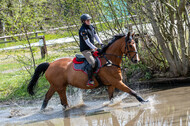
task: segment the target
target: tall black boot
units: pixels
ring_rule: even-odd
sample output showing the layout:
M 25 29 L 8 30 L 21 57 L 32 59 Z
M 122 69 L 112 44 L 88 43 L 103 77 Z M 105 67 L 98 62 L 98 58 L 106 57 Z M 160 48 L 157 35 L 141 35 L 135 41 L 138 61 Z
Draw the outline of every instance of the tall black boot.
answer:
M 93 85 L 92 86 L 94 85 L 94 81 L 92 80 L 93 74 L 93 70 L 92 65 L 89 64 L 87 68 L 88 78 L 87 86 Z

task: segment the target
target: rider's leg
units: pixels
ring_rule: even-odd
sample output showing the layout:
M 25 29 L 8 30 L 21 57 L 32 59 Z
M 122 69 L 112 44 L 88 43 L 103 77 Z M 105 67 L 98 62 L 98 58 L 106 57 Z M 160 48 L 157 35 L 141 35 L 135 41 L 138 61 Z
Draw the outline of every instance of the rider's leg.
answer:
M 91 53 L 91 50 L 86 50 L 81 53 L 85 56 L 85 57 L 89 64 L 91 64 L 94 69 L 95 65 L 95 60 Z
M 88 80 L 87 85 L 94 85 L 94 81 L 92 80 L 93 74 L 93 69 L 91 64 L 88 64 L 87 69 L 88 76 Z
M 90 85 L 88 84 L 93 85 L 94 83 L 93 79 L 92 81 L 93 73 L 93 69 L 95 66 L 95 60 L 91 53 L 91 50 L 86 50 L 81 53 L 84 55 L 87 60 L 89 64 L 87 69 L 88 75 L 88 80 L 87 85 Z

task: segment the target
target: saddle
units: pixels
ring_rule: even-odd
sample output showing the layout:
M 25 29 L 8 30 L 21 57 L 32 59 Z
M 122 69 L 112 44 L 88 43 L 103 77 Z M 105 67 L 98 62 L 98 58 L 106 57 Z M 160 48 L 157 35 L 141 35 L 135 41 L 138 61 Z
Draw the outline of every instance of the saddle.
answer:
M 73 69 L 76 71 L 81 71 L 87 75 L 88 75 L 87 69 L 88 65 L 89 64 L 84 56 L 80 54 L 76 54 L 75 57 L 74 59 L 73 57 Z M 98 73 L 102 65 L 101 61 L 98 56 L 98 51 L 95 51 L 93 54 L 93 55 L 96 60 L 96 62 L 95 67 L 93 71 L 94 74 L 93 74 L 97 81 L 98 81 L 99 85 L 99 87 L 103 85 L 104 85 L 97 73 Z
M 76 54 L 75 57 L 76 55 L 76 61 L 79 62 L 84 62 L 86 60 L 84 56 L 80 54 Z
M 89 64 L 84 56 L 80 54 L 76 54 L 74 58 L 73 59 L 73 69 L 76 71 L 81 71 L 86 74 L 87 74 L 87 69 L 86 68 L 88 67 L 88 63 Z M 95 67 L 93 71 L 94 73 L 98 73 L 101 66 L 102 65 L 100 60 L 97 56 L 97 52 L 93 54 L 94 57 L 96 61 L 96 63 Z

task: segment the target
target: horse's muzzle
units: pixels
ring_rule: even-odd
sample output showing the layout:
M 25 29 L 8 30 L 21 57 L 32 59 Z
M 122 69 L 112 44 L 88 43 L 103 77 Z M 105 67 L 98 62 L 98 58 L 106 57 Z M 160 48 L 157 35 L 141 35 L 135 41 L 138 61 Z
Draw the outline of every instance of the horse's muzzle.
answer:
M 134 63 L 138 63 L 138 60 L 134 59 L 136 60 L 131 59 L 132 62 Z

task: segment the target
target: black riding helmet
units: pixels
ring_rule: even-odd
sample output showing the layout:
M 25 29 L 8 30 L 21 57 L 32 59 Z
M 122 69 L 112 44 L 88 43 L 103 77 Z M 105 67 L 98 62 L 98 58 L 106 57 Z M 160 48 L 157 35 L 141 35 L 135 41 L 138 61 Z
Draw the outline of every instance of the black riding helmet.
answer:
M 84 21 L 88 20 L 92 18 L 89 14 L 82 14 L 80 18 L 81 18 L 81 22 L 84 23 Z

